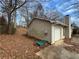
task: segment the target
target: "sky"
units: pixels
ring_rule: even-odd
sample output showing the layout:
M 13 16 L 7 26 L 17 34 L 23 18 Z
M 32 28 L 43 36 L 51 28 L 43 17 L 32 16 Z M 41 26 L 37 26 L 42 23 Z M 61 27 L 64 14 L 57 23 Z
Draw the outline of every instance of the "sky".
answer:
M 76 22 L 77 25 L 79 25 L 79 0 L 38 0 L 43 6 L 45 13 L 53 11 L 57 10 L 55 11 L 59 11 L 58 12 L 63 15 L 60 16 L 64 15 L 62 16 L 69 15 L 70 15 L 71 18 L 70 18 L 72 22 Z M 19 12 L 17 12 L 18 17 L 17 18 L 17 19 L 21 19 L 20 20 L 25 18 L 21 18 L 21 15 L 20 17 Z M 19 22 L 19 20 L 16 21 Z M 31 10 L 32 10 L 32 9 L 31 8 Z
M 65 16 L 66 15 L 70 15 L 71 18 L 70 18 L 72 22 L 76 22 L 77 25 L 79 25 L 79 0 L 43 0 L 43 2 L 41 1 L 42 4 L 45 10 L 47 10 L 51 12 L 51 10 L 56 10 L 61 13 Z
M 74 20 L 77 24 L 79 21 L 79 0 L 37 0 L 43 5 L 44 11 L 45 13 L 50 12 L 56 10 L 64 16 L 66 15 L 70 15 L 72 18 L 71 18 L 73 22 Z M 30 0 L 30 1 L 31 1 L 32 0 Z M 75 19 L 76 19 L 76 20 L 75 21 Z M 78 22 L 77 23 L 77 21 L 78 21 Z

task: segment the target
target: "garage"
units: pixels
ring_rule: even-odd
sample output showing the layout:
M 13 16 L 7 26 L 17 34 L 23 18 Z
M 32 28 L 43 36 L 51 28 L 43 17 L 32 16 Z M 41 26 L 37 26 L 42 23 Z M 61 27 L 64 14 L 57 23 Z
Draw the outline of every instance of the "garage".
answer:
M 52 39 L 52 43 L 54 43 L 59 40 L 63 38 L 63 27 L 62 26 L 58 26 L 54 25 L 53 27 L 52 25 L 52 37 L 51 35 Z
M 61 39 L 61 27 L 56 26 L 55 29 L 55 34 L 54 32 L 55 37 L 54 35 L 54 41 L 57 41 Z
M 65 37 L 65 36 L 63 32 L 65 28 L 70 28 L 68 26 L 67 24 L 66 26 L 66 24 L 59 21 L 52 21 L 47 19 L 39 18 L 34 18 L 30 23 L 28 26 L 28 34 L 29 36 L 33 36 L 37 38 L 35 39 L 39 39 L 40 37 L 41 40 L 45 40 L 52 44 L 61 39 L 64 39 Z M 67 29 L 66 33 L 67 31 L 67 33 L 70 31 Z M 68 36 L 68 34 L 66 35 Z

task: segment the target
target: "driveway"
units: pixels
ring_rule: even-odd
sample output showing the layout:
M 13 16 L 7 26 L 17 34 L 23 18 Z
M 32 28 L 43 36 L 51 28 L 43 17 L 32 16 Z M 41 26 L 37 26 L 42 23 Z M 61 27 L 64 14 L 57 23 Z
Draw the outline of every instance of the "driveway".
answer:
M 35 53 L 39 56 L 43 58 L 41 59 L 79 59 L 79 54 L 78 53 L 74 51 L 69 51 L 73 48 L 70 49 L 70 47 L 74 46 L 72 45 L 70 45 L 63 42 L 65 41 L 62 40 L 58 42 L 57 42 L 54 44 L 48 47 L 43 50 L 39 51 L 41 52 Z M 69 48 L 69 49 L 68 50 L 68 48 Z

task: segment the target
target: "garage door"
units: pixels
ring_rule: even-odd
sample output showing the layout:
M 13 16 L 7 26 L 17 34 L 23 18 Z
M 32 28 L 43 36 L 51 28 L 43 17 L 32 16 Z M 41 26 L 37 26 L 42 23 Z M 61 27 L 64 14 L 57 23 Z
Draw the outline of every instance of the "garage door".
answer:
M 59 27 L 55 27 L 55 33 L 54 31 L 55 38 L 54 36 L 55 41 L 56 41 L 60 40 L 61 36 L 60 37 L 61 32 L 61 28 Z

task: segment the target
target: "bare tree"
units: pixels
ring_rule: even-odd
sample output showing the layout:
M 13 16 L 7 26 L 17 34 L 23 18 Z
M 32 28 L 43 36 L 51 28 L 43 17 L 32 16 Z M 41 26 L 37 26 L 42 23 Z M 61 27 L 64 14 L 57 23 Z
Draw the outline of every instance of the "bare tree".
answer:
M 11 30 L 11 24 L 12 18 L 11 20 L 12 13 L 24 5 L 27 1 L 25 0 L 0 0 L 0 2 L 2 5 L 3 12 L 6 12 L 8 16 L 8 26 L 7 28 L 8 34 Z
M 35 10 L 33 14 L 34 17 L 40 17 L 44 16 L 44 10 L 42 4 L 38 2 L 38 3 Z
M 21 7 L 21 9 L 18 9 L 18 10 L 21 14 L 22 17 L 24 17 L 27 24 L 31 21 L 32 18 L 34 18 L 34 17 L 42 17 L 44 15 L 44 10 L 42 4 L 37 1 L 34 0 L 34 1 L 26 3 L 23 7 Z M 31 3 L 31 4 L 30 3 Z M 30 4 L 30 5 L 29 4 Z M 30 12 L 31 11 L 31 12 Z M 29 19 L 30 18 L 30 19 Z
M 20 8 L 22 9 L 19 9 L 19 11 L 21 15 L 21 16 L 25 18 L 25 21 L 28 25 L 29 19 L 29 11 L 27 5 L 24 6 Z

